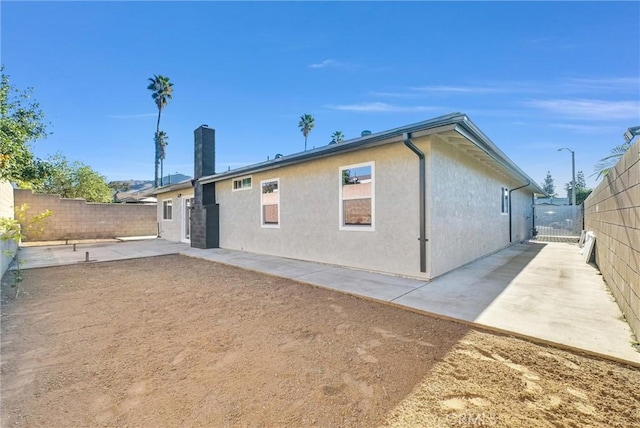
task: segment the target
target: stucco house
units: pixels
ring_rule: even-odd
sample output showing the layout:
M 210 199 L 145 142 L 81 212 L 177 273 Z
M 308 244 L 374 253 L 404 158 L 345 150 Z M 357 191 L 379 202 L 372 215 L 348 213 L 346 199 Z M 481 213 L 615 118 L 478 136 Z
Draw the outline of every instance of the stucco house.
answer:
M 162 238 L 170 241 L 190 243 L 191 230 L 191 208 L 193 204 L 194 193 L 192 180 L 186 180 L 181 182 L 157 188 L 147 192 L 156 196 L 157 202 L 158 236 Z
M 545 195 L 540 186 L 516 165 L 464 114 L 454 113 L 425 121 L 215 174 L 215 131 L 203 125 L 195 130 L 195 168 L 193 200 L 189 199 L 191 211 L 190 235 L 192 247 L 233 249 L 427 279 L 435 277 L 484 256 L 531 237 L 534 226 L 533 207 L 534 195 Z M 159 213 L 166 217 L 161 201 L 170 200 L 174 216 L 178 199 L 186 200 L 187 188 L 170 187 L 157 195 Z M 169 238 L 169 225 L 163 225 L 164 237 Z

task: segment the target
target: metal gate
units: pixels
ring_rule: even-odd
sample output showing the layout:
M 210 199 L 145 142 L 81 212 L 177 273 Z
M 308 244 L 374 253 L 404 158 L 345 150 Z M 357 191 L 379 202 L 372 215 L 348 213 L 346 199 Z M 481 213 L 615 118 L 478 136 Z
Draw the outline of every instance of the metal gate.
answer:
M 578 242 L 583 228 L 583 205 L 534 205 L 536 239 L 542 241 L 557 241 Z

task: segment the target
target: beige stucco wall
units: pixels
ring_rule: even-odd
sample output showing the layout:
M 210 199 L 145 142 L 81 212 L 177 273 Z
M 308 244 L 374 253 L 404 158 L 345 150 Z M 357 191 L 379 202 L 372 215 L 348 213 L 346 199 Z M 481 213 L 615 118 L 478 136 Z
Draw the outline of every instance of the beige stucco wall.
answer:
M 91 239 L 136 236 L 149 236 L 157 234 L 156 209 L 153 205 L 103 203 L 88 203 L 83 199 L 63 199 L 59 195 L 35 194 L 30 190 L 15 190 L 14 195 L 16 208 L 26 203 L 29 208 L 25 217 L 30 218 L 48 210 L 52 211 L 52 215 L 44 220 L 42 224 L 44 231 L 36 234 L 25 233 L 28 241 L 41 241 L 75 239 Z
M 157 195 L 157 218 L 160 237 L 169 241 L 182 242 L 189 242 L 185 239 L 183 230 L 185 211 L 185 206 L 186 200 L 193 197 L 193 188 L 185 189 L 162 193 Z M 173 200 L 173 216 L 172 220 L 163 220 L 163 201 L 169 199 Z
M 463 152 L 432 137 L 423 137 L 412 140 L 427 156 L 427 273 L 420 273 L 418 203 L 419 194 L 418 157 L 400 142 L 356 151 L 253 174 L 251 190 L 232 191 L 232 179 L 216 183 L 217 201 L 220 205 L 220 246 L 226 248 L 322 262 L 416 277 L 431 278 L 509 245 L 509 217 L 500 213 L 500 187 L 516 187 L 525 183 L 514 183 L 500 176 Z M 341 230 L 339 226 L 339 195 L 341 184 L 340 167 L 374 161 L 374 230 Z M 260 181 L 279 178 L 280 224 L 278 228 L 260 227 Z M 526 239 L 531 228 L 531 194 L 523 190 L 513 193 L 514 229 L 514 242 Z
M 232 191 L 232 179 L 216 183 L 217 201 L 220 205 L 220 246 L 226 248 L 349 266 L 365 269 L 417 276 L 419 272 L 417 177 L 418 167 L 417 157 L 400 143 L 332 156 L 252 175 L 252 188 L 248 190 Z M 373 231 L 357 230 L 339 230 L 339 193 L 341 186 L 339 167 L 375 161 L 375 223 Z M 278 228 L 260 227 L 260 180 L 279 178 L 280 224 Z
M 10 218 L 14 219 L 14 198 L 12 185 L 6 181 L 0 181 L 0 217 Z M 10 254 L 14 254 L 17 248 L 17 243 L 11 240 L 5 241 L 0 240 L 0 279 L 8 268 L 14 256 L 7 255 Z
M 640 142 L 636 142 L 596 188 L 584 203 L 585 209 L 585 229 L 594 232 L 596 239 L 596 263 L 635 335 L 640 341 Z
M 429 164 L 427 168 L 429 177 L 429 202 L 430 220 L 429 251 L 431 255 L 431 275 L 435 277 L 453 269 L 510 245 L 509 238 L 509 215 L 501 212 L 501 187 L 515 188 L 527 183 L 517 183 L 499 174 L 476 160 L 465 152 L 435 137 L 433 140 Z M 531 217 L 531 193 L 524 191 L 512 192 L 513 242 L 517 242 L 528 237 L 526 230 L 526 217 Z
M 530 239 L 532 236 L 533 222 L 533 199 L 531 191 L 526 189 L 514 190 L 511 194 L 512 222 L 512 243 L 521 242 Z M 516 188 L 521 186 L 526 183 L 514 183 L 512 188 Z

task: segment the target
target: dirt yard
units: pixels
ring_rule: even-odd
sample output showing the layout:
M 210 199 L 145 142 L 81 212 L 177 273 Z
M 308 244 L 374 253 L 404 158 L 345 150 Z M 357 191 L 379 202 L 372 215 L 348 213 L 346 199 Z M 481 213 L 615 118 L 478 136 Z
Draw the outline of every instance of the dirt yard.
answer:
M 640 370 L 508 337 L 472 330 L 465 326 L 295 282 L 183 256 L 162 257 L 31 270 L 26 271 L 20 298 L 13 300 L 13 290 L 4 285 L 2 297 L 1 380 L 2 426 L 84 427 L 97 426 L 174 427 L 192 426 L 303 427 L 372 427 L 377 426 L 418 427 L 477 426 L 524 427 L 640 427 Z

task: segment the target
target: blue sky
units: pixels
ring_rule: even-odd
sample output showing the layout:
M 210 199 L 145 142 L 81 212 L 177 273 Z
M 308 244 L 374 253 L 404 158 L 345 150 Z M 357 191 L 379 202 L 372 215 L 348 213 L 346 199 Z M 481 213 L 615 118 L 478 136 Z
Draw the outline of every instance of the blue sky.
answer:
M 162 113 L 161 128 L 170 136 L 164 173 L 193 173 L 193 130 L 203 123 L 216 129 L 218 172 L 263 160 L 278 153 L 289 154 L 304 150 L 304 139 L 297 126 L 301 114 L 313 114 L 316 125 L 309 137 L 309 147 L 327 145 L 333 132 L 340 129 L 348 139 L 359 136 L 362 130 L 382 131 L 453 112 L 464 112 L 522 169 L 540 183 L 549 169 L 556 181 L 556 191 L 564 197 L 563 184 L 571 180 L 571 155 L 559 147 L 568 147 L 576 151 L 576 169 L 585 171 L 588 185 L 594 186 L 593 165 L 616 145 L 623 143 L 622 134 L 628 127 L 640 124 L 640 2 L 285 2 L 1 2 L 1 61 L 14 86 L 33 88 L 54 134 L 32 146 L 40 158 L 56 152 L 89 165 L 109 179 L 153 179 L 154 137 L 157 110 L 146 87 L 152 74 L 168 75 L 174 84 L 174 98 Z

